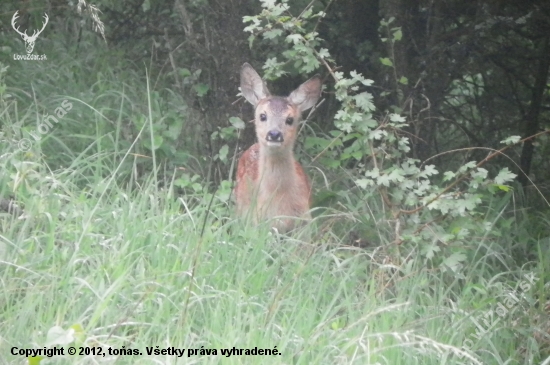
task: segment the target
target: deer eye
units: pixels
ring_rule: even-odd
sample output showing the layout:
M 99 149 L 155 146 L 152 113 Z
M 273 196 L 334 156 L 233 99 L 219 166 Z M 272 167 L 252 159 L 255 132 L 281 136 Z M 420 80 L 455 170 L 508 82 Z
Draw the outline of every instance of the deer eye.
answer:
M 290 126 L 291 125 L 293 124 L 294 120 L 292 117 L 288 117 L 285 122 L 286 124 Z
M 261 113 L 263 114 L 260 114 L 260 121 L 265 122 L 267 119 L 267 115 L 265 113 Z

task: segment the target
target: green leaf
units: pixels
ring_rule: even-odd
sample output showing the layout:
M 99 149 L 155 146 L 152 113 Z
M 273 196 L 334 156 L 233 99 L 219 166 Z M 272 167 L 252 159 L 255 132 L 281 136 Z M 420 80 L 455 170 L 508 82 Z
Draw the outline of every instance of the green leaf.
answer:
M 41 360 L 42 360 L 45 358 L 41 356 L 36 356 L 34 357 L 29 357 L 28 360 L 28 364 L 31 365 L 40 365 Z
M 254 40 L 255 40 L 255 34 L 254 36 L 253 34 L 248 37 L 249 47 L 249 49 L 252 49 Z M 245 30 L 246 32 L 246 27 Z
M 326 148 L 330 145 L 331 145 L 331 141 L 327 139 L 318 137 L 312 137 L 306 137 L 304 145 L 307 149 L 314 147 L 314 146 L 322 150 Z
M 191 73 L 189 69 L 185 68 L 180 68 L 179 70 L 179 74 L 180 76 L 185 78 L 186 77 L 192 76 L 191 75 Z
M 374 185 L 374 182 L 370 179 L 359 179 L 355 181 L 355 182 L 360 188 L 365 189 L 370 186 Z
M 340 161 L 336 159 L 332 158 L 323 158 L 319 159 L 319 161 L 321 164 L 329 168 L 336 168 L 340 166 Z
M 408 78 L 404 76 L 403 76 L 399 79 L 399 83 L 403 84 L 404 85 L 408 85 Z
M 263 34 L 264 39 L 273 39 L 279 36 L 283 33 L 282 29 L 273 29 L 265 32 Z
M 345 326 L 345 321 L 342 319 L 337 319 L 331 323 L 331 326 L 332 330 L 339 330 L 344 328 Z
M 436 255 L 434 254 L 441 251 L 441 249 L 435 244 L 429 244 L 425 246 L 423 250 L 422 250 L 427 259 L 431 259 Z
M 302 13 L 301 15 L 303 19 L 307 19 L 310 18 L 313 11 L 313 8 L 311 7 L 309 8 Z
M 395 113 L 392 113 L 389 115 L 390 121 L 397 123 L 402 123 L 406 122 L 406 118 L 400 115 Z
M 358 81 L 362 83 L 363 85 L 367 86 L 371 86 L 374 82 L 374 81 L 369 79 L 365 79 L 363 75 L 354 71 L 350 71 L 350 75 L 354 81 Z
M 506 185 L 502 185 L 494 184 L 492 185 L 497 188 L 499 190 L 501 190 L 505 192 L 509 192 L 511 189 L 511 187 Z
M 351 156 L 355 158 L 355 159 L 359 161 L 360 160 L 362 159 L 364 155 L 362 151 L 356 151 L 352 153 L 351 152 Z
M 194 183 L 192 184 L 192 188 L 196 194 L 197 193 L 202 192 L 203 188 L 202 184 L 198 183 Z
M 150 0 L 145 0 L 142 4 L 142 11 L 144 12 L 148 12 L 150 10 L 151 6 Z
M 437 175 L 439 172 L 435 169 L 435 165 L 426 165 L 424 168 L 424 169 L 420 175 L 424 177 L 425 176 Z
M 457 272 L 462 266 L 461 262 L 465 262 L 467 258 L 465 254 L 456 252 L 452 254 L 443 261 L 442 265 L 444 265 L 450 268 L 453 272 Z
M 374 111 L 375 107 L 372 101 L 373 97 L 370 93 L 366 92 L 362 92 L 354 96 L 354 98 L 358 107 L 359 107 L 364 111 Z
M 235 117 L 231 117 L 230 116 L 229 121 L 234 128 L 241 130 L 245 129 L 245 122 L 240 119 L 241 118 Z
M 177 118 L 170 121 L 168 128 L 164 134 L 167 137 L 171 137 L 173 140 L 179 136 L 181 131 L 183 127 L 183 122 L 184 122 L 181 118 Z
M 228 145 L 223 145 L 225 146 L 222 146 L 219 152 L 219 156 L 220 160 L 225 162 L 227 159 L 228 152 L 229 148 Z
M 298 44 L 299 42 L 300 44 L 303 39 L 303 37 L 299 34 L 291 34 L 286 37 L 286 41 L 289 43 Z
M 158 135 L 154 135 L 152 143 L 153 143 L 153 146 L 151 146 L 151 142 L 150 138 L 145 140 L 144 141 L 144 146 L 151 150 L 156 150 L 162 145 L 163 141 L 164 141 L 162 136 Z
M 398 28 L 393 34 L 393 40 L 396 41 L 400 41 L 402 38 L 402 32 L 400 28 Z
M 86 336 L 85 335 L 84 329 L 82 327 L 79 323 L 76 323 L 69 327 L 69 329 L 73 329 L 74 331 L 74 335 L 75 339 L 81 343 L 83 342 Z
M 405 180 L 405 178 L 403 175 L 403 170 L 397 168 L 393 170 L 388 174 L 388 179 L 391 181 L 397 182 L 401 182 Z
M 328 49 L 325 48 L 321 48 L 318 52 L 318 56 L 323 59 L 330 57 L 330 53 L 329 53 Z
M 514 180 L 517 175 L 513 173 L 507 168 L 503 168 L 495 178 L 494 180 L 495 184 L 500 185 L 504 185 L 504 183 Z
M 500 143 L 508 145 L 512 145 L 515 144 L 521 140 L 521 137 L 519 136 L 510 136 L 504 140 L 500 141 Z
M 197 94 L 197 96 L 201 97 L 205 95 L 206 95 L 209 90 L 209 85 L 201 83 L 194 85 L 194 88 Z
M 454 172 L 450 171 L 445 171 L 443 175 L 443 181 L 448 181 L 454 178 L 457 175 Z
M 277 0 L 260 0 L 262 4 L 260 5 L 263 7 L 267 8 L 269 10 L 275 7 L 276 1 Z
M 392 61 L 388 58 L 380 58 L 380 62 L 384 65 L 386 66 L 393 67 L 393 65 Z

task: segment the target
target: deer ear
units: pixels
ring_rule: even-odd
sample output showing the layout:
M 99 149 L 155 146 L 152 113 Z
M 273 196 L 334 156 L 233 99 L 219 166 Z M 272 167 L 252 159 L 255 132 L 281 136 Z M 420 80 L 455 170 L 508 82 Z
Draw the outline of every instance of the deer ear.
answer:
M 321 87 L 322 83 L 319 75 L 316 75 L 310 79 L 302 84 L 295 90 L 289 95 L 288 99 L 299 108 L 300 111 L 302 112 L 314 106 L 319 98 L 321 93 Z
M 258 74 L 252 67 L 249 63 L 244 63 L 241 68 L 240 75 L 240 82 L 241 92 L 248 102 L 255 106 L 257 105 L 259 101 L 271 95 L 265 83 Z

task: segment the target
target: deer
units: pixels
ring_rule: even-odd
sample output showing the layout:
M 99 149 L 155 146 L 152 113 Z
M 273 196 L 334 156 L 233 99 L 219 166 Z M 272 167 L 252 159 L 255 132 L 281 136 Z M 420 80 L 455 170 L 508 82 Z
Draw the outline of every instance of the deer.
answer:
M 271 95 L 266 84 L 250 64 L 244 63 L 240 71 L 240 84 L 242 96 L 255 107 L 254 122 L 257 142 L 244 152 L 238 162 L 234 193 L 236 201 L 236 214 L 241 217 L 249 215 L 254 223 L 271 220 L 273 228 L 282 233 L 287 233 L 297 227 L 298 223 L 311 220 L 310 210 L 311 184 L 302 166 L 294 157 L 294 146 L 302 113 L 315 105 L 320 97 L 322 84 L 320 76 L 316 75 L 302 84 L 286 97 Z

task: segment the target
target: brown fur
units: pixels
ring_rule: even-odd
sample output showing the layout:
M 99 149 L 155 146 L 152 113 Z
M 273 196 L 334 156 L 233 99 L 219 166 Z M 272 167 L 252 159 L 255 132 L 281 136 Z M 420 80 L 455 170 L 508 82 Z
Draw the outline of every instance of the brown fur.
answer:
M 278 217 L 272 225 L 280 231 L 286 232 L 294 228 L 298 218 L 310 219 L 309 209 L 311 185 L 302 167 L 294 158 L 293 149 L 302 112 L 314 105 L 320 95 L 321 83 L 318 76 L 308 80 L 286 98 L 271 96 L 264 83 L 250 65 L 244 64 L 241 73 L 241 89 L 247 100 L 256 106 L 255 115 L 255 126 L 258 142 L 252 146 L 241 156 L 237 168 L 235 194 L 238 215 L 243 216 L 251 214 L 254 222 Z M 283 140 L 280 144 L 267 139 L 269 133 L 281 133 Z M 287 124 L 288 117 L 293 119 L 292 125 Z M 260 120 L 263 114 L 265 121 Z

